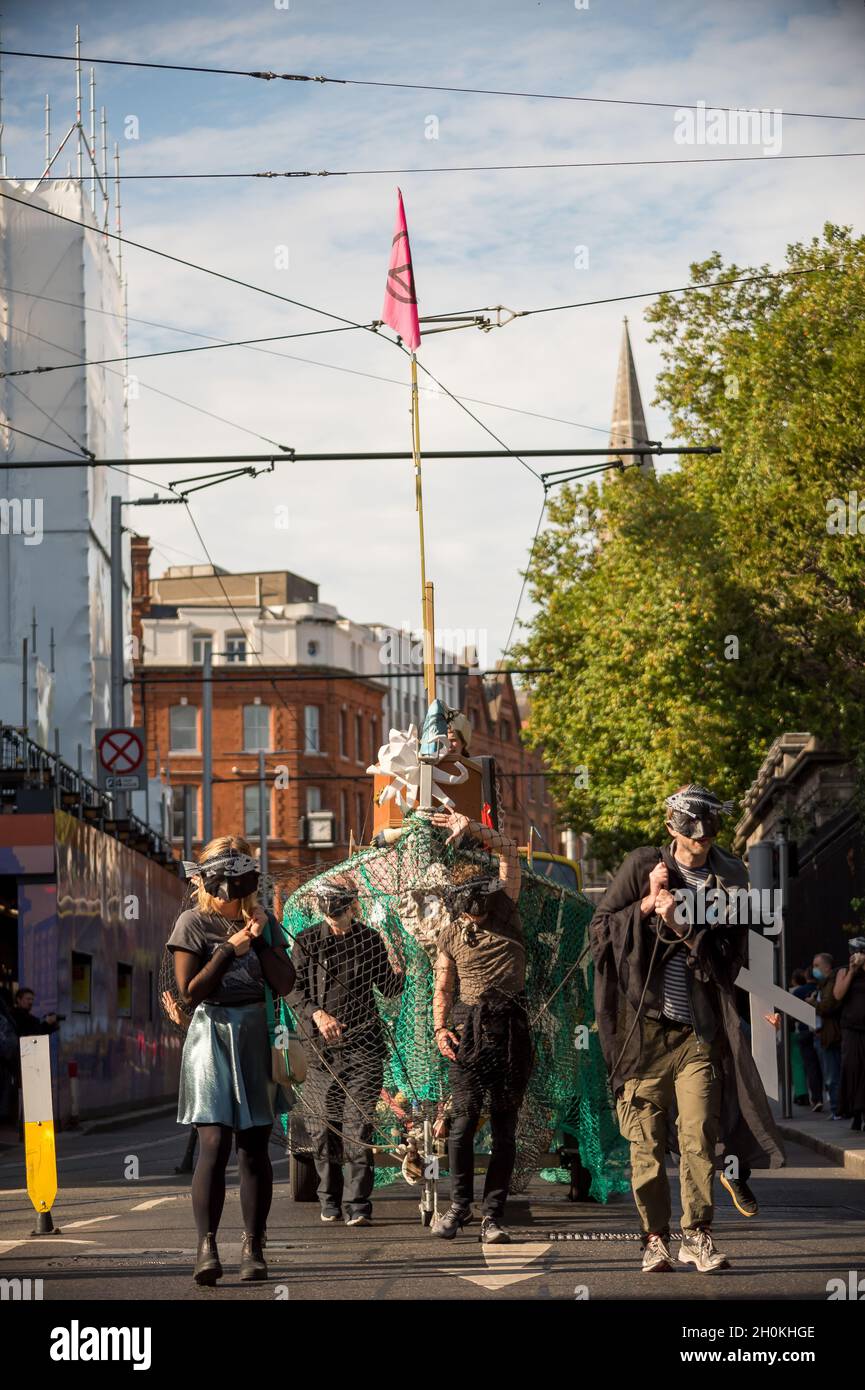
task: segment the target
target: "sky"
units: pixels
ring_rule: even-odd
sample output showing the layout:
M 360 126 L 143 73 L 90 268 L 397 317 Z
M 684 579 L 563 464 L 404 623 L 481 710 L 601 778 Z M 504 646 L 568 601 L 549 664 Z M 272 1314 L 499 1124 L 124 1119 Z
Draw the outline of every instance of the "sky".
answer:
M 863 164 L 851 158 L 784 162 L 758 146 L 683 144 L 676 109 L 235 77 L 97 66 L 97 103 L 105 103 L 125 174 L 299 170 L 402 170 L 429 166 L 674 159 L 756 153 L 751 163 L 487 172 L 372 174 L 327 178 L 128 181 L 122 188 L 125 236 L 359 323 L 380 317 L 398 184 L 404 195 L 421 315 L 500 305 L 519 310 L 645 293 L 688 283 L 690 264 L 720 250 L 726 263 L 782 267 L 786 245 L 818 235 L 825 220 L 863 228 Z M 859 116 L 859 121 L 781 116 L 781 154 L 865 151 L 864 100 L 865 6 L 828 0 L 754 0 L 750 4 L 506 0 L 407 6 L 391 0 L 280 0 L 129 3 L 3 0 L 3 47 L 69 54 L 79 22 L 84 56 L 288 72 L 381 81 Z M 411 447 L 407 359 L 383 336 L 357 332 L 301 338 L 258 351 L 234 348 L 149 360 L 133 368 L 142 385 L 128 412 L 131 458 L 268 451 L 275 440 L 301 452 L 401 450 Z M 229 570 L 288 569 L 319 582 L 321 599 L 356 621 L 420 625 L 419 565 L 411 463 L 278 463 L 275 473 L 209 488 L 193 500 L 192 512 L 214 562 Z M 426 337 L 418 359 L 479 418 L 474 420 L 442 392 L 421 393 L 421 438 L 425 449 L 497 447 L 483 424 L 509 449 L 603 446 L 608 432 L 623 315 L 627 313 L 651 438 L 674 444 L 663 412 L 651 405 L 660 357 L 642 317 L 648 297 L 520 319 L 484 334 L 473 328 Z M 427 574 L 436 585 L 436 627 L 474 640 L 484 663 L 494 664 L 508 639 L 543 498 L 542 485 L 517 459 L 429 461 L 424 469 Z M 163 326 L 129 323 L 129 353 L 196 345 L 195 333 L 230 339 L 316 332 L 334 323 L 317 314 L 127 247 L 128 314 Z M 74 74 L 69 63 L 7 56 L 3 63 L 3 146 L 13 178 L 41 173 L 44 93 L 51 93 L 55 132 L 74 118 Z M 152 572 L 206 559 L 185 508 L 139 511 L 133 524 L 153 542 Z M 137 473 L 163 482 L 203 470 L 177 466 Z M 564 465 L 534 460 L 535 471 Z

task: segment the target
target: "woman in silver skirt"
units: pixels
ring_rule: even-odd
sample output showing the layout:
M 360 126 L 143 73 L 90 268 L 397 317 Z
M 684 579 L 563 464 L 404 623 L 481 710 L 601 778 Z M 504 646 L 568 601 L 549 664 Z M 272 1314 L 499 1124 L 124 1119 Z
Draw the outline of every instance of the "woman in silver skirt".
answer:
M 167 945 L 172 955 L 180 1004 L 194 1010 L 183 1047 L 177 1123 L 198 1129 L 199 1153 L 192 1184 L 192 1199 L 199 1243 L 193 1279 L 199 1284 L 214 1285 L 223 1273 L 215 1238 L 225 1202 L 225 1170 L 235 1134 L 244 1232 L 240 1271 L 242 1281 L 267 1278 L 262 1241 L 272 1197 L 272 1169 L 268 1149 L 274 1115 L 270 1044 L 265 1005 L 265 982 L 279 997 L 290 992 L 296 976 L 275 919 L 257 903 L 259 872 L 246 841 L 237 837 L 218 837 L 203 848 L 199 862 L 183 864 L 194 885 L 192 907 L 179 915 Z M 262 935 L 269 920 L 271 944 Z

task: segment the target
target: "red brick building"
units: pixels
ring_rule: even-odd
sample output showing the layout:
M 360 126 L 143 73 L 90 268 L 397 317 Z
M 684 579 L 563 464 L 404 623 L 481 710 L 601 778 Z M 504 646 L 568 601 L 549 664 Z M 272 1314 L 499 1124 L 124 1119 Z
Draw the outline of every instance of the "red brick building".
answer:
M 188 592 L 176 594 L 176 603 L 157 603 L 159 581 L 149 581 L 147 540 L 133 540 L 133 633 L 136 639 L 133 692 L 134 722 L 146 728 L 150 776 L 169 781 L 172 794 L 170 834 L 180 853 L 184 836 L 184 806 L 189 804 L 192 848 L 196 854 L 203 842 L 202 745 L 203 642 L 212 642 L 212 835 L 241 834 L 259 847 L 259 750 L 264 751 L 269 871 L 280 887 L 290 887 L 318 864 L 337 862 L 348 853 L 349 839 L 369 838 L 372 821 L 372 778 L 365 773 L 383 741 L 383 682 L 351 672 L 349 663 L 362 658 L 352 624 L 336 634 L 336 610 L 324 614 L 315 594 L 294 624 L 293 637 L 316 655 L 338 637 L 336 657 L 344 651 L 345 665 L 328 662 L 306 670 L 277 661 L 280 622 L 263 602 L 247 603 L 236 582 L 242 577 L 203 573 L 172 576 L 187 581 Z M 334 813 L 334 847 L 310 850 L 303 834 L 306 815 L 320 810 Z M 229 579 L 230 607 L 221 587 Z M 235 625 L 237 633 L 224 632 L 225 622 Z
M 346 857 L 350 844 L 371 839 L 373 780 L 366 772 L 386 738 L 387 686 L 376 630 L 342 618 L 333 607 L 319 602 L 317 584 L 286 572 L 229 574 L 207 566 L 178 566 L 156 580 L 149 576 L 149 543 L 139 536 L 132 541 L 134 666 L 133 695 L 134 723 L 146 728 L 150 777 L 166 780 L 172 789 L 169 832 L 179 854 L 183 848 L 185 806 L 189 808 L 191 848 L 197 854 L 203 843 L 202 769 L 203 652 L 209 645 L 212 667 L 212 835 L 243 834 L 257 851 L 260 843 L 259 751 L 264 751 L 268 866 L 281 895 L 316 868 Z M 502 827 L 521 844 L 527 844 L 531 823 L 536 827 L 535 848 L 561 852 L 553 802 L 540 755 L 523 748 L 520 733 L 523 717 L 509 674 L 483 679 L 469 673 L 459 678 L 460 701 L 474 728 L 471 753 L 496 757 Z M 306 817 L 321 810 L 333 813 L 334 847 L 311 849 L 305 833 Z
M 473 675 L 468 678 L 462 706 L 473 727 L 471 753 L 476 756 L 495 757 L 498 777 L 500 824 L 504 831 L 522 845 L 527 844 L 531 825 L 535 829 L 534 848 L 561 854 L 561 834 L 556 828 L 556 810 L 552 797 L 552 784 L 546 776 L 542 755 L 523 746 L 521 734 L 526 712 L 520 704 L 509 673 L 489 678 Z

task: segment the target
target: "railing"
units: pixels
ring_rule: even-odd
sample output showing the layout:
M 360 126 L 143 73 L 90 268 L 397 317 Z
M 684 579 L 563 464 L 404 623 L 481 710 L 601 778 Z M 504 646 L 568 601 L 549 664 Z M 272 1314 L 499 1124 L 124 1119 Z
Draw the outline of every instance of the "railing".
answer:
M 14 783 L 54 791 L 54 806 L 99 824 L 100 829 L 125 842 L 132 840 L 139 842 L 143 853 L 175 862 L 171 844 L 165 837 L 131 813 L 121 820 L 116 819 L 112 798 L 60 757 L 39 745 L 19 729 L 0 724 L 0 784 Z

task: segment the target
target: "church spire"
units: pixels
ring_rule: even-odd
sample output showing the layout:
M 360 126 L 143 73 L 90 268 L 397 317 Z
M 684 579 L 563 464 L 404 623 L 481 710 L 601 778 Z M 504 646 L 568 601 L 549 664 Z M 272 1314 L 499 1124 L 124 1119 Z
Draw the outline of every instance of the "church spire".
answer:
M 648 441 L 648 437 L 643 407 L 629 333 L 627 316 L 623 321 L 623 328 L 613 405 L 610 438 L 611 457 L 615 457 L 615 448 L 632 447 Z M 642 459 L 641 472 L 653 475 L 654 469 L 651 457 L 647 455 Z M 625 462 L 637 461 L 626 455 Z

